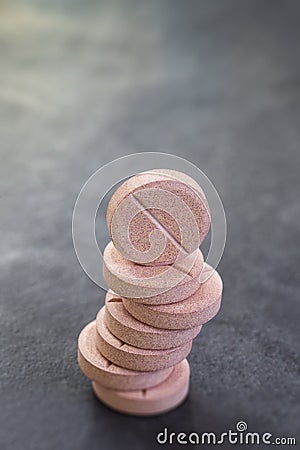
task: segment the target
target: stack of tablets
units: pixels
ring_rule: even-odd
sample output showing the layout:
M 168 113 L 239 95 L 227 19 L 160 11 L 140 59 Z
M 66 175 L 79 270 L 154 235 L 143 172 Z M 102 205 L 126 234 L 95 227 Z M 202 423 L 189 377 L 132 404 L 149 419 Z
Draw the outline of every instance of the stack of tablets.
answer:
M 107 221 L 112 240 L 104 250 L 104 277 L 110 289 L 106 296 L 105 305 L 99 312 L 95 321 L 87 325 L 80 334 L 78 344 L 78 354 L 79 364 L 84 374 L 91 379 L 96 396 L 104 403 L 114 409 L 128 414 L 145 415 L 159 414 L 174 408 L 184 400 L 188 392 L 190 371 L 186 358 L 191 350 L 193 338 L 200 332 L 202 325 L 216 315 L 220 307 L 222 292 L 222 281 L 218 273 L 204 262 L 199 246 L 209 231 L 210 217 L 207 201 L 202 190 L 196 182 L 185 174 L 169 170 L 155 170 L 136 175 L 125 182 L 113 195 L 108 206 Z

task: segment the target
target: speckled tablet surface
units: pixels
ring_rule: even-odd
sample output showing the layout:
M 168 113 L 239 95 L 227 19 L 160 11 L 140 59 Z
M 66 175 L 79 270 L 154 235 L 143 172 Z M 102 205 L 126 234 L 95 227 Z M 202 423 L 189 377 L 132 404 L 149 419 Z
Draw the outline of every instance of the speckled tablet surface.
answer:
M 203 255 L 199 249 L 189 258 L 188 270 L 181 266 L 157 266 L 153 267 L 138 265 L 127 260 L 117 251 L 111 241 L 104 250 L 104 259 L 103 272 L 105 280 L 110 289 L 123 297 L 138 299 L 143 298 L 143 303 L 154 304 L 164 304 L 182 300 L 195 292 L 200 285 L 199 276 L 203 267 Z
M 181 346 L 170 349 L 160 350 L 148 350 L 135 347 L 125 343 L 114 336 L 108 329 L 104 320 L 105 308 L 104 306 L 98 313 L 96 321 L 96 327 L 97 331 L 96 336 L 96 345 L 100 352 L 110 361 L 119 366 L 138 371 L 154 371 L 170 367 L 176 364 L 185 358 L 190 353 L 192 345 L 192 341 L 190 341 Z
M 177 347 L 193 339 L 201 330 L 201 326 L 185 329 L 187 330 L 168 330 L 154 327 L 146 324 L 136 319 L 127 311 L 122 302 L 122 300 L 118 295 L 111 292 L 108 292 L 106 296 L 105 305 L 105 321 L 108 328 L 112 334 L 124 342 L 137 347 L 147 349 L 163 349 Z
M 210 216 L 207 202 L 202 189 L 193 179 L 183 173 L 172 170 L 157 170 L 140 173 L 129 179 L 122 184 L 113 195 L 109 203 L 107 211 L 107 221 L 109 230 L 116 248 L 125 258 L 140 264 L 157 265 L 172 264 L 182 254 L 189 254 L 197 249 L 209 231 L 210 223 Z
M 173 409 L 180 405 L 188 395 L 190 371 L 188 361 L 185 359 L 174 367 L 170 376 L 162 383 L 152 388 L 148 389 L 133 391 L 125 391 L 108 389 L 96 383 L 93 383 L 93 390 L 97 397 L 105 404 L 111 408 L 123 413 L 135 415 L 155 415 L 164 413 Z
M 172 368 L 168 368 L 150 372 L 135 371 L 120 367 L 112 363 L 100 353 L 96 346 L 96 321 L 93 321 L 84 327 L 79 336 L 78 341 L 78 363 L 83 373 L 90 379 L 108 388 L 127 390 L 143 389 L 155 386 L 165 380 L 172 373 Z
M 213 271 L 212 275 L 208 280 L 201 284 L 200 288 L 192 295 L 183 301 L 172 304 L 164 305 L 147 305 L 135 302 L 127 299 L 123 299 L 123 303 L 125 307 L 134 317 L 143 322 L 158 328 L 173 329 L 183 329 L 203 324 L 210 320 L 216 315 L 220 308 L 223 286 L 222 280 L 217 271 Z M 211 271 L 210 266 L 206 265 L 206 271 Z

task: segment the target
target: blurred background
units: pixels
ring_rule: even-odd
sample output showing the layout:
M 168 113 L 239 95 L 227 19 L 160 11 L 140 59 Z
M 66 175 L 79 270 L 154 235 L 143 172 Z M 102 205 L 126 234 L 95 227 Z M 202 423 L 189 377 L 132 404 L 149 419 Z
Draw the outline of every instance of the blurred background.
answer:
M 0 90 L 1 182 L 0 205 L 1 237 L 0 308 L 1 424 L 0 441 L 2 450 L 105 449 L 152 449 L 156 447 L 156 434 L 165 427 L 174 432 L 225 432 L 241 420 L 247 421 L 249 432 L 271 432 L 274 436 L 296 436 L 299 431 L 299 245 L 300 89 L 299 28 L 300 4 L 295 0 L 150 1 L 46 0 L 6 1 L 0 0 Z M 92 320 L 103 301 L 104 293 L 86 277 L 76 259 L 71 236 L 71 217 L 77 194 L 88 177 L 102 165 L 120 156 L 141 151 L 169 152 L 185 158 L 200 167 L 212 181 L 220 194 L 227 214 L 228 232 L 227 246 L 219 268 L 225 287 L 221 313 L 198 335 L 189 358 L 192 372 L 189 398 L 178 410 L 156 418 L 127 417 L 109 410 L 93 397 L 90 384 L 80 372 L 76 361 L 77 337 L 83 325 Z

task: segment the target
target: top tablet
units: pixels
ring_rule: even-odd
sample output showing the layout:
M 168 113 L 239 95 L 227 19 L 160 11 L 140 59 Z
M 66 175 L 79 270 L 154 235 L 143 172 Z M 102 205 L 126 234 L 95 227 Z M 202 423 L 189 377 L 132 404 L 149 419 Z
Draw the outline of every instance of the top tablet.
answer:
M 125 181 L 113 194 L 107 208 L 107 222 L 113 243 L 118 251 L 127 259 L 136 263 L 153 266 L 160 265 L 169 265 L 181 260 L 190 255 L 197 249 L 204 239 L 210 229 L 210 215 L 207 201 L 201 187 L 190 177 L 178 171 L 163 169 L 156 169 L 141 173 Z

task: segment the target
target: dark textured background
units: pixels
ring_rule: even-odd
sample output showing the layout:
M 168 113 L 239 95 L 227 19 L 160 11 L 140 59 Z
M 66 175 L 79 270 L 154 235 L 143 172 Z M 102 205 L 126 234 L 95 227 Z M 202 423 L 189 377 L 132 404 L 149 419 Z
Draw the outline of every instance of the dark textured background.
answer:
M 299 239 L 300 87 L 299 28 L 300 4 L 296 1 L 108 1 L 1 1 L 0 27 L 1 239 L 1 355 L 0 450 L 35 450 L 154 449 L 156 433 L 166 426 L 172 431 L 225 431 L 235 428 L 236 420 L 246 420 L 251 431 L 270 432 L 277 436 L 296 436 L 299 430 L 299 369 L 297 358 L 299 331 Z M 222 310 L 196 340 L 189 358 L 192 370 L 190 397 L 178 410 L 156 418 L 132 418 L 110 411 L 93 397 L 89 383 L 79 371 L 76 361 L 76 339 L 83 325 L 93 319 L 103 300 L 103 294 L 86 276 L 76 260 L 71 239 L 71 214 L 77 194 L 86 179 L 105 162 L 128 153 L 151 150 L 165 151 L 180 155 L 198 165 L 211 179 L 220 193 L 227 213 L 228 233 L 227 247 L 219 268 L 224 279 L 225 289 Z

